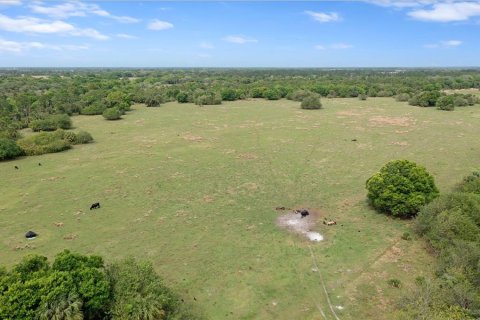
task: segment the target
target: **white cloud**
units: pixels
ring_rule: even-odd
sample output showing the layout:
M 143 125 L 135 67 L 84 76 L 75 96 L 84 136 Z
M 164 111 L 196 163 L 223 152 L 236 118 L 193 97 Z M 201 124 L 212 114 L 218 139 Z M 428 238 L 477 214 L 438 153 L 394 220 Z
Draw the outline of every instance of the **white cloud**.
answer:
M 118 33 L 117 35 L 116 33 L 116 37 L 126 39 L 138 39 L 138 37 L 131 35 L 122 33 Z
M 46 49 L 60 51 L 67 50 L 72 51 L 89 49 L 89 45 L 56 45 L 46 44 L 38 42 L 21 42 L 11 41 L 0 38 L 0 52 L 14 53 L 19 54 L 31 49 Z
M 86 4 L 79 1 L 71 1 L 52 6 L 45 6 L 41 1 L 37 1 L 29 6 L 32 12 L 46 15 L 54 18 L 65 19 L 71 17 L 84 17 L 90 15 L 95 15 L 103 17 L 110 18 L 122 23 L 135 23 L 141 21 L 138 19 L 126 16 L 116 16 L 102 9 L 96 4 Z
M 426 48 L 431 48 L 429 49 L 438 48 L 451 48 L 460 46 L 463 42 L 459 40 L 449 40 L 445 41 L 442 41 L 438 43 L 427 44 L 423 46 Z
M 352 45 L 344 43 L 336 43 L 329 46 L 333 49 L 348 49 L 353 47 Z
M 72 35 L 79 36 L 89 37 L 98 40 L 105 40 L 109 39 L 109 37 L 103 34 L 102 34 L 96 30 L 91 28 L 87 28 L 85 29 L 76 29 L 75 31 L 71 32 Z
M 464 21 L 469 20 L 471 17 L 480 16 L 480 3 L 471 1 L 467 2 L 457 2 L 439 3 L 435 3 L 431 9 L 423 9 L 413 10 L 407 14 L 414 19 L 426 21 L 441 22 Z
M 0 14 L 0 30 L 15 32 L 38 33 L 55 33 L 70 32 L 75 30 L 75 27 L 73 25 L 66 23 L 62 21 L 55 21 L 49 22 L 41 20 L 36 18 L 30 17 L 24 17 L 16 19 L 11 18 L 7 16 Z
M 201 41 L 203 42 L 200 42 L 199 47 L 203 49 L 212 49 L 215 47 L 210 43 L 205 41 Z
M 373 4 L 385 7 L 391 7 L 400 9 L 404 8 L 408 8 L 417 7 L 433 3 L 436 0 L 363 0 L 364 2 Z
M 165 30 L 173 28 L 174 26 L 172 23 L 156 19 L 152 21 L 151 21 L 148 26 L 148 29 L 153 30 Z
M 317 50 L 323 50 L 332 49 L 336 50 L 347 49 L 353 48 L 353 45 L 348 44 L 344 43 L 336 43 L 325 46 L 326 45 L 317 45 L 313 47 Z
M 243 36 L 237 35 L 229 35 L 222 39 L 225 41 L 231 43 L 239 44 L 254 43 L 258 42 L 259 41 L 253 38 L 248 38 Z
M 0 6 L 7 6 L 16 5 L 20 5 L 22 4 L 21 0 L 0 0 Z
M 105 40 L 109 38 L 108 36 L 102 34 L 96 30 L 91 28 L 83 29 L 77 28 L 71 24 L 59 20 L 51 21 L 42 20 L 37 18 L 31 17 L 10 18 L 10 17 L 0 14 L 0 30 L 21 33 L 59 34 L 65 34 L 77 36 L 84 36 L 93 38 L 99 40 Z
M 310 16 L 315 20 L 322 23 L 329 22 L 339 21 L 340 19 L 339 15 L 338 14 L 334 12 L 328 13 L 319 12 L 309 11 L 305 11 L 304 13 Z

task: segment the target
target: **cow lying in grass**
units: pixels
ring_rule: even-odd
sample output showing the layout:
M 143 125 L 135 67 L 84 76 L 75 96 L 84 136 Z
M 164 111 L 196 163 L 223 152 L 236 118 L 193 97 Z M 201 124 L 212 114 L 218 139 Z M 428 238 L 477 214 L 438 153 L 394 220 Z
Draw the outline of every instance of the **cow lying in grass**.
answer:
M 324 224 L 328 226 L 336 225 L 337 224 L 336 221 L 333 220 L 329 221 L 324 220 L 323 223 Z

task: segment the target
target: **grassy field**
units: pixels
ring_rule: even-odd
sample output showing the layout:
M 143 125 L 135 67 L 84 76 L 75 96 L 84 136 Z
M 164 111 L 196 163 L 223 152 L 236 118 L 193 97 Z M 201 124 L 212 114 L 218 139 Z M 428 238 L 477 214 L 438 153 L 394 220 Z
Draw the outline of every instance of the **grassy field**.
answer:
M 441 192 L 449 191 L 464 175 L 480 167 L 478 139 L 480 132 L 480 106 L 457 108 L 453 113 L 409 106 L 389 98 L 370 98 L 364 102 L 354 99 L 323 99 L 324 110 L 301 110 L 297 102 L 253 100 L 200 108 L 189 104 L 168 103 L 158 108 L 136 106 L 120 121 L 106 121 L 100 116 L 77 116 L 72 119 L 76 128 L 90 131 L 96 142 L 64 152 L 0 163 L 0 264 L 10 266 L 26 255 L 34 253 L 50 256 L 66 248 L 88 254 L 102 254 L 109 262 L 129 255 L 152 261 L 158 271 L 195 311 L 209 319 L 365 319 L 391 319 L 392 303 L 413 281 L 416 276 L 430 274 L 433 262 L 421 240 L 405 241 L 400 238 L 403 233 L 410 230 L 410 222 L 388 218 L 373 211 L 366 204 L 365 180 L 389 160 L 403 158 L 415 161 L 424 166 L 433 174 Z M 279 213 L 273 209 L 278 206 L 316 208 L 322 216 L 335 219 L 339 224 L 328 228 L 319 222 L 314 229 L 325 236 L 324 242 L 315 243 L 279 228 L 275 223 Z M 30 228 L 41 235 L 34 241 L 26 241 L 22 236 Z M 389 287 L 386 280 L 398 278 L 403 283 L 400 289 Z M 90 211 L 89 205 L 99 200 L 102 209 Z

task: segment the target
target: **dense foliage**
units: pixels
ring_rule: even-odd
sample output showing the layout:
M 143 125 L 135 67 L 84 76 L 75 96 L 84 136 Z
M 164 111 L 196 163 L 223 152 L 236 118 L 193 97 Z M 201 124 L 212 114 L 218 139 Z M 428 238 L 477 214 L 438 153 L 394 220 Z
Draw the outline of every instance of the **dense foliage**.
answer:
M 65 250 L 56 256 L 54 261 L 51 265 L 45 257 L 36 255 L 27 257 L 10 271 L 0 268 L 0 319 L 8 320 L 19 319 L 26 320 L 49 319 L 136 319 L 140 320 L 167 319 L 183 319 L 183 313 L 179 310 L 180 306 L 178 298 L 165 285 L 161 279 L 155 272 L 150 264 L 144 263 L 139 263 L 132 259 L 125 260 L 105 267 L 103 260 L 100 256 L 85 256 Z
M 77 135 L 73 132 L 60 129 L 53 132 L 43 132 L 23 138 L 18 140 L 18 144 L 24 154 L 31 156 L 34 155 L 39 155 L 47 153 L 53 153 L 63 151 L 69 149 L 71 145 L 88 143 L 92 141 L 93 139 L 90 134 L 84 131 L 80 131 Z
M 438 190 L 435 185 L 433 177 L 427 172 L 425 168 L 407 160 L 395 160 L 387 163 L 379 172 L 375 174 L 367 180 L 366 185 L 368 192 L 367 197 L 371 206 L 382 212 L 396 216 L 414 216 L 422 206 L 433 200 L 438 194 Z
M 17 144 L 14 140 L 5 138 L 0 138 L 0 160 L 2 160 L 11 159 L 23 154 L 23 151 Z
M 71 129 L 71 122 L 70 117 L 66 114 L 58 114 L 56 115 L 50 115 L 44 119 L 34 120 L 30 123 L 30 128 L 34 131 L 53 131 L 57 129 Z
M 438 258 L 438 264 L 435 274 L 435 279 L 417 278 L 417 286 L 404 300 L 402 306 L 404 317 L 410 319 L 478 319 L 480 315 L 480 196 L 478 186 L 479 173 L 473 173 L 463 180 L 456 192 L 440 196 L 421 209 L 417 217 L 415 225 L 416 232 L 430 243 Z

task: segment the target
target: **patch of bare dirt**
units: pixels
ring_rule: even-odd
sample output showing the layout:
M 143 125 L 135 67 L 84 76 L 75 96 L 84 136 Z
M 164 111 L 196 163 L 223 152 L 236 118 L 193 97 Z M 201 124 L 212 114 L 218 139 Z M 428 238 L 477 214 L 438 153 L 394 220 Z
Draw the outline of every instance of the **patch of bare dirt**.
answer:
M 285 211 L 285 214 L 281 215 L 277 218 L 277 225 L 282 228 L 294 233 L 303 235 L 312 241 L 323 241 L 323 236 L 319 233 L 310 230 L 316 225 L 317 220 L 320 218 L 320 212 L 314 209 L 304 208 L 310 213 L 306 216 L 304 216 L 298 211 L 305 209 L 282 210 L 276 210 L 279 211 Z
M 183 140 L 184 139 L 188 141 L 195 142 L 199 142 L 203 141 L 203 137 L 199 136 L 196 136 L 191 134 L 187 134 L 183 136 Z
M 340 111 L 336 113 L 337 115 L 344 116 L 358 116 L 362 115 L 360 113 L 349 110 L 345 110 L 347 111 Z
M 387 126 L 398 126 L 407 127 L 411 126 L 415 124 L 415 120 L 409 117 L 396 117 L 378 116 L 374 116 L 369 119 L 369 125 L 372 126 L 380 127 Z
M 242 153 L 244 154 L 240 154 L 236 157 L 239 159 L 252 160 L 259 158 L 258 157 L 256 154 L 250 153 Z

